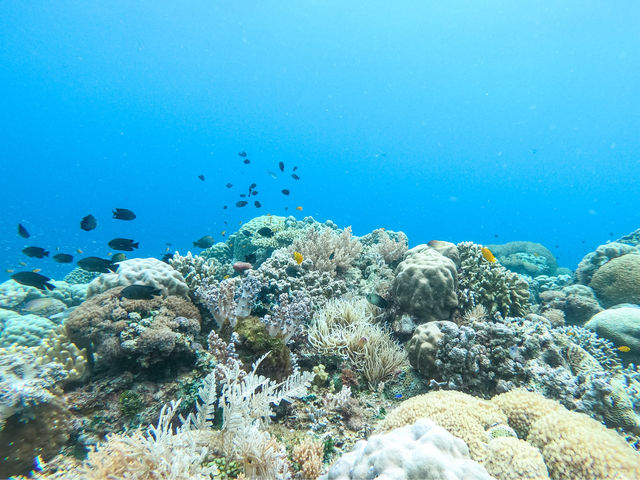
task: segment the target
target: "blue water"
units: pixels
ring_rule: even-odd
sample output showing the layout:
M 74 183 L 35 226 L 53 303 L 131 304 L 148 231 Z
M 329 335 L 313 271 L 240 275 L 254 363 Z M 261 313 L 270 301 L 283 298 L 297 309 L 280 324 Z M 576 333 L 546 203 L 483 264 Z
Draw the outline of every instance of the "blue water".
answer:
M 640 227 L 636 181 L 640 174 L 640 4 L 633 1 L 606 2 L 420 1 L 207 1 L 153 2 L 2 2 L 0 29 L 0 155 L 2 171 L 0 178 L 0 276 L 9 277 L 4 269 L 37 268 L 57 278 L 73 267 L 25 257 L 19 251 L 28 244 L 72 254 L 78 247 L 87 255 L 106 256 L 110 238 L 125 237 L 141 241 L 137 256 L 161 256 L 167 247 L 185 252 L 202 235 L 236 230 L 238 223 L 264 213 L 331 219 L 361 235 L 379 226 L 407 232 L 412 246 L 433 239 L 495 243 L 525 239 L 547 244 L 564 266 L 574 267 L 583 255 L 602 243 Z M 233 206 L 252 182 L 256 183 L 262 208 Z M 131 223 L 110 219 L 112 208 L 131 208 L 139 217 Z M 98 218 L 98 230 L 83 232 L 78 221 L 90 212 Z M 33 234 L 28 241 L 15 234 L 19 221 Z M 252 164 L 244 165 L 237 152 L 246 151 Z M 301 181 L 289 177 L 294 164 Z M 277 168 L 280 160 L 287 166 L 284 175 Z M 282 187 L 292 190 L 288 198 L 280 193 Z

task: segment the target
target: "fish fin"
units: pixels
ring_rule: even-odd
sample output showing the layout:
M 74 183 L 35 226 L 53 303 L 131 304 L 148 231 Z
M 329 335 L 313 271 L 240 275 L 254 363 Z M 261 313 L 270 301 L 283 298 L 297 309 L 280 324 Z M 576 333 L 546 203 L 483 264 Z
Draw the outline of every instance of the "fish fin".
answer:
M 106 268 L 111 271 L 111 272 L 116 273 L 119 267 L 119 265 L 117 264 L 111 264 L 106 267 Z
M 132 247 L 137 248 L 139 248 L 139 242 L 135 242 L 137 243 L 133 243 L 132 246 Z
M 48 251 L 44 251 L 43 254 L 44 256 L 49 257 L 50 252 Z
M 54 285 L 50 283 L 46 282 L 42 285 L 44 285 L 45 289 L 50 290 L 50 291 L 55 289 L 56 288 L 55 285 Z

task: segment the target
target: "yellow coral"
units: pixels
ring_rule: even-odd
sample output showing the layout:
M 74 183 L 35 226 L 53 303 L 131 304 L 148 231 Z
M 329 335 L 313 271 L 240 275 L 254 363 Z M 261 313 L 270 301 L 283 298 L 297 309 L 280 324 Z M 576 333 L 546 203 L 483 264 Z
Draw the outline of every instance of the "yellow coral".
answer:
M 307 438 L 294 448 L 292 454 L 292 459 L 300 465 L 302 474 L 304 479 L 308 479 L 315 480 L 320 476 L 323 465 L 323 446 L 322 442 L 309 438 Z
M 483 465 L 492 476 L 499 480 L 510 480 L 514 479 L 523 480 L 549 480 L 548 472 L 543 458 L 539 450 L 526 442 L 513 437 L 501 437 L 493 439 L 489 444 L 486 457 L 483 462 Z
M 547 399 L 538 394 L 523 390 L 518 389 L 496 396 L 491 401 L 496 405 L 507 415 L 508 423 L 516 432 L 520 438 L 526 439 L 533 423 L 543 416 L 554 411 L 564 409 L 557 401 Z

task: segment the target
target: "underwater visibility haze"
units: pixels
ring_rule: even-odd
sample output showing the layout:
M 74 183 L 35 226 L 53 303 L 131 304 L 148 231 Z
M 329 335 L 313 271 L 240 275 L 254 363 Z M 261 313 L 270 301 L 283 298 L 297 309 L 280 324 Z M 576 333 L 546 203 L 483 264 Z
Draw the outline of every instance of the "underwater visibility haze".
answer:
M 4 2 L 0 8 L 0 160 L 0 477 L 83 479 L 130 478 L 153 479 L 369 478 L 372 466 L 382 479 L 428 468 L 406 452 L 427 446 L 447 476 L 427 478 L 621 480 L 640 479 L 640 214 L 637 185 L 640 174 L 640 6 L 637 2 L 399 1 L 158 1 L 150 2 Z

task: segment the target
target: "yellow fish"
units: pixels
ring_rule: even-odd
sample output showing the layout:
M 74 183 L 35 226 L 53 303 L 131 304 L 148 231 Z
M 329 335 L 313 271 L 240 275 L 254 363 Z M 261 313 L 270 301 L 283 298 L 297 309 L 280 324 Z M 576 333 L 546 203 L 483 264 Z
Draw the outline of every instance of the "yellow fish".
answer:
M 225 236 L 226 234 L 226 230 L 224 230 L 221 232 L 221 236 Z
M 222 278 L 225 280 L 231 277 L 231 275 L 227 275 L 229 274 L 226 275 Z
M 76 253 L 81 254 L 85 253 L 80 249 L 76 249 Z
M 482 255 L 484 259 L 491 263 L 495 263 L 496 259 L 492 252 L 486 247 L 482 247 L 481 252 L 482 250 Z
M 619 349 L 618 350 L 622 352 L 626 352 L 625 353 L 630 351 L 630 347 L 626 346 L 621 346 L 617 348 Z
M 39 273 L 41 270 L 42 269 L 36 268 L 31 271 L 34 273 Z
M 21 266 L 26 266 L 27 264 L 27 263 L 20 261 L 19 264 Z
M 112 252 L 108 252 L 107 255 L 107 256 L 111 256 L 112 254 Z
M 303 210 L 303 207 L 302 206 L 298 206 L 297 205 L 296 210 L 301 211 Z
M 302 254 L 301 253 L 296 251 L 296 252 L 293 253 L 293 257 L 297 264 L 300 265 L 304 259 Z
M 6 272 L 8 273 L 12 273 L 15 271 L 12 269 L 6 269 Z

